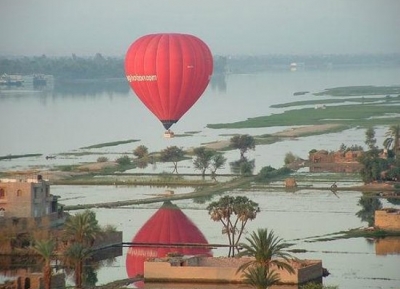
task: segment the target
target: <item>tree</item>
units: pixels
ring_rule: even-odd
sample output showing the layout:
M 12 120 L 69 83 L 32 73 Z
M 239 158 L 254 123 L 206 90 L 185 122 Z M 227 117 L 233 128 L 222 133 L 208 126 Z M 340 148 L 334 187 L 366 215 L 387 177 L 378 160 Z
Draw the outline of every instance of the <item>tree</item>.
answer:
M 213 179 L 215 179 L 216 171 L 224 166 L 227 160 L 221 153 L 218 153 L 214 154 L 211 160 L 211 175 Z
M 64 265 L 68 268 L 74 269 L 75 280 L 75 284 L 76 288 L 82 288 L 83 265 L 86 260 L 90 259 L 93 253 L 91 249 L 87 247 L 80 243 L 74 243 L 68 247 L 64 252 L 63 257 L 63 261 Z
M 286 165 L 288 165 L 294 162 L 300 158 L 296 156 L 291 152 L 289 152 L 285 154 L 284 163 Z
M 72 242 L 76 242 L 81 244 L 87 247 L 91 247 L 96 239 L 101 236 L 101 229 L 99 225 L 94 212 L 89 210 L 85 210 L 84 212 L 71 216 L 66 220 L 64 230 L 64 235 L 68 241 Z
M 377 198 L 374 198 L 363 196 L 362 195 L 358 202 L 358 205 L 362 207 L 362 209 L 356 213 L 356 216 L 360 218 L 362 222 L 363 221 L 368 222 L 368 226 L 373 226 L 375 221 L 374 214 L 375 216 L 375 211 L 378 210 L 382 209 L 382 205 L 381 201 Z
M 242 274 L 242 276 L 244 283 L 252 286 L 258 289 L 266 289 L 273 285 L 277 284 L 280 280 L 279 274 L 272 270 L 262 265 L 255 265 L 255 266 L 248 268 Z
M 366 137 L 365 144 L 368 146 L 369 150 L 374 152 L 377 151 L 376 142 L 375 134 L 375 130 L 371 127 L 370 127 L 366 130 L 365 135 Z
M 396 159 L 400 151 L 400 146 L 399 148 L 400 142 L 400 125 L 391 125 L 385 135 L 386 139 L 384 140 L 383 145 L 388 151 L 390 150 L 394 151 L 393 152 Z
M 291 273 L 296 273 L 290 263 L 292 256 L 284 250 L 290 246 L 288 243 L 283 242 L 283 240 L 274 235 L 273 229 L 269 233 L 267 229 L 258 229 L 257 232 L 253 232 L 250 236 L 246 238 L 248 243 L 240 243 L 239 246 L 243 249 L 237 255 L 237 257 L 247 256 L 255 258 L 250 261 L 244 263 L 238 268 L 237 272 L 242 272 L 245 282 L 259 288 L 268 288 L 272 285 L 278 283 L 280 280 L 279 275 L 271 266 L 275 266 L 279 269 L 283 269 Z
M 123 156 L 118 158 L 116 161 L 118 164 L 118 165 L 122 166 L 126 166 L 131 164 L 131 158 L 130 160 L 129 156 L 125 155 Z
M 170 146 L 160 152 L 160 160 L 164 162 L 172 162 L 174 166 L 174 169 L 172 173 L 176 172 L 178 175 L 177 165 L 178 161 L 179 161 L 183 158 L 184 154 L 184 151 L 176 146 Z
M 36 241 L 34 246 L 30 248 L 31 251 L 38 256 L 39 256 L 39 261 L 44 264 L 43 265 L 43 271 L 44 289 L 51 289 L 52 270 L 51 265 L 51 260 L 53 259 L 53 255 L 55 250 L 56 244 L 54 240 L 50 239 L 51 240 L 42 240 Z
M 195 154 L 195 158 L 193 162 L 195 170 L 200 170 L 203 177 L 204 178 L 206 170 L 210 167 L 212 158 L 214 156 L 215 152 L 216 151 L 206 149 L 205 147 L 198 147 L 193 150 L 194 154 Z
M 240 158 L 242 159 L 244 158 L 244 154 L 250 149 L 254 150 L 255 148 L 255 138 L 247 134 L 244 135 L 239 135 L 233 136 L 230 140 L 230 144 L 232 148 L 241 150 L 240 151 Z
M 222 234 L 227 234 L 230 247 L 228 255 L 230 257 L 235 255 L 235 251 L 248 221 L 256 218 L 258 212 L 260 211 L 257 203 L 248 199 L 247 197 L 241 196 L 234 197 L 230 196 L 223 196 L 218 201 L 210 203 L 207 207 L 208 212 L 212 220 L 221 222 L 223 226 Z
M 148 149 L 147 147 L 143 145 L 139 145 L 134 151 L 133 153 L 137 158 L 141 159 L 147 156 L 148 154 Z

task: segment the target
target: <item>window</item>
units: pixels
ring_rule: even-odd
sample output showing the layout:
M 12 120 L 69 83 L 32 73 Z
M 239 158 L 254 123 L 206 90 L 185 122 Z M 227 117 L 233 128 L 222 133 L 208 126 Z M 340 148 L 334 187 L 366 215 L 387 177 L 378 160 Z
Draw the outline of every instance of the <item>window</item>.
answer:
M 0 188 L 0 199 L 4 199 L 5 197 L 5 192 L 3 188 Z
M 19 190 L 17 190 L 17 197 L 22 196 L 22 192 L 19 188 Z

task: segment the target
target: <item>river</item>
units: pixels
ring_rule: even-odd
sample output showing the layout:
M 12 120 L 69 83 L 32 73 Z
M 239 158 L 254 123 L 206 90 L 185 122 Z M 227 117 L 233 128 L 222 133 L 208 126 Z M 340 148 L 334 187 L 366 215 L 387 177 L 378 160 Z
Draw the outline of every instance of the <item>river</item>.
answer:
M 55 88 L 51 90 L 37 91 L 27 86 L 19 89 L 0 89 L 0 156 L 39 153 L 43 156 L 0 161 L 0 171 L 34 168 L 49 168 L 55 165 L 75 164 L 95 161 L 100 154 L 115 159 L 142 144 L 147 146 L 151 152 L 160 150 L 172 145 L 187 148 L 218 140 L 229 139 L 232 133 L 264 134 L 282 130 L 286 127 L 233 130 L 215 130 L 206 128 L 206 124 L 238 121 L 251 117 L 280 113 L 283 109 L 272 109 L 270 105 L 317 98 L 311 94 L 331 87 L 365 85 L 400 85 L 400 68 L 363 68 L 322 70 L 274 71 L 249 75 L 228 75 L 222 80 L 210 84 L 203 96 L 181 120 L 171 128 L 177 133 L 193 132 L 190 136 L 164 139 L 162 124 L 142 105 L 125 83 L 120 90 L 82 89 L 68 90 Z M 331 275 L 323 279 L 325 285 L 338 285 L 340 289 L 383 288 L 400 288 L 400 259 L 397 251 L 382 255 L 377 253 L 378 244 L 373 241 L 361 238 L 323 242 L 307 242 L 307 238 L 365 226 L 368 224 L 355 215 L 361 209 L 358 203 L 363 194 L 352 191 L 341 191 L 336 194 L 311 189 L 298 192 L 230 191 L 230 195 L 246 195 L 260 204 L 261 211 L 258 217 L 247 225 L 248 232 L 264 227 L 275 231 L 277 235 L 290 242 L 295 242 L 295 248 L 308 250 L 295 256 L 301 258 L 321 259 Z M 364 129 L 355 128 L 339 133 L 305 137 L 257 147 L 248 153 L 248 159 L 255 159 L 255 173 L 268 164 L 276 168 L 282 167 L 285 154 L 289 151 L 305 159 L 311 149 L 337 150 L 342 143 L 349 145 L 364 145 Z M 67 205 L 90 203 L 111 200 L 126 200 L 162 193 L 166 190 L 171 189 L 176 193 L 189 192 L 192 188 L 169 188 L 112 186 L 107 187 L 77 186 L 52 186 L 51 193 L 60 196 L 59 202 Z M 123 242 L 130 242 L 140 228 L 157 210 L 162 204 L 157 203 L 114 209 L 94 209 L 101 225 L 110 224 L 123 231 Z M 192 200 L 184 200 L 175 202 L 203 233 L 210 243 L 226 243 L 219 224 L 211 221 L 206 210 L 207 203 L 221 197 L 216 197 L 203 203 Z M 125 262 L 128 249 L 124 249 L 123 254 L 112 263 L 101 268 L 97 271 L 98 285 L 127 277 Z M 137 142 L 94 150 L 94 155 L 61 155 L 67 152 L 76 153 L 85 151 L 83 147 L 92 145 L 136 138 Z M 131 172 L 172 172 L 170 164 L 158 164 L 144 169 L 136 169 Z M 190 160 L 179 163 L 179 173 L 194 173 L 193 167 Z M 376 127 L 377 144 L 382 144 L 387 127 Z M 229 161 L 237 160 L 240 154 L 236 151 L 230 151 L 225 154 Z M 213 251 L 214 256 L 222 256 L 227 254 L 226 250 L 220 248 Z M 309 94 L 298 96 L 292 94 L 298 91 L 310 91 Z M 383 206 L 397 207 L 382 199 Z M 56 159 L 46 160 L 45 155 L 55 155 Z M 228 164 L 220 173 L 230 173 Z

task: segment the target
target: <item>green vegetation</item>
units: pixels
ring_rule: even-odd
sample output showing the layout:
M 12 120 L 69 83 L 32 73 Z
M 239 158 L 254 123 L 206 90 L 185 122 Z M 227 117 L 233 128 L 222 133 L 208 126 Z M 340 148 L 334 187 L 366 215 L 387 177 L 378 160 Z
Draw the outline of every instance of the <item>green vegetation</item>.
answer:
M 381 155 L 386 153 L 382 150 L 380 150 L 376 144 L 375 132 L 372 126 L 368 128 L 365 133 L 366 138 L 365 143 L 369 149 L 358 159 L 359 163 L 363 166 L 360 172 L 361 177 L 365 184 L 375 181 L 395 181 L 400 179 L 400 160 L 398 150 L 388 146 L 388 139 L 397 138 L 396 144 L 397 146 L 400 126 L 396 125 L 390 127 L 386 135 L 390 137 L 382 143 L 389 148 L 385 157 Z
M 266 289 L 280 281 L 279 275 L 271 266 L 275 265 L 278 269 L 282 269 L 290 273 L 295 273 L 295 271 L 289 262 L 294 258 L 287 252 L 285 250 L 290 247 L 290 244 L 286 243 L 275 235 L 273 230 L 268 231 L 267 229 L 258 229 L 257 232 L 252 232 L 251 237 L 246 237 L 247 243 L 240 243 L 239 245 L 243 250 L 236 256 L 239 257 L 246 256 L 255 258 L 254 260 L 246 262 L 238 268 L 237 272 L 242 272 L 242 276 L 244 277 L 245 283 L 249 284 L 258 289 Z
M 291 152 L 287 152 L 285 155 L 284 162 L 285 165 L 288 165 L 298 160 L 299 158 L 300 157 L 296 156 Z
M 313 125 L 318 124 L 330 124 L 334 123 L 343 125 L 342 129 L 359 126 L 364 127 L 379 125 L 390 125 L 400 123 L 399 107 L 394 105 L 390 106 L 382 105 L 342 105 L 340 106 L 330 106 L 325 109 L 304 108 L 304 109 L 291 110 L 278 114 L 246 119 L 248 120 L 231 123 L 215 124 L 206 125 L 210 128 L 217 129 L 225 128 L 223 129 L 254 128 L 264 127 L 283 126 Z
M 309 243 L 319 242 L 332 241 L 341 239 L 362 238 L 375 238 L 396 237 L 400 237 L 400 231 L 371 230 L 360 228 L 354 228 L 356 229 L 351 229 L 347 231 L 342 231 L 331 233 L 325 235 L 308 237 L 302 240 Z M 298 241 L 302 239 L 296 239 L 291 241 Z
M 47 57 L 46 55 L 30 57 L 25 56 L 18 58 L 0 58 L 0 75 L 5 73 L 10 74 L 43 74 L 52 75 L 57 79 L 64 81 L 73 80 L 81 81 L 91 79 L 106 79 L 125 78 L 124 67 L 124 57 L 110 57 L 104 56 L 100 53 L 96 53 L 93 57 L 83 57 L 73 54 L 69 57 Z M 227 58 L 223 56 L 214 56 L 214 73 L 223 73 L 225 70 Z
M 182 148 L 178 148 L 177 146 L 170 146 L 160 152 L 160 161 L 165 162 L 172 162 L 174 166 L 174 169 L 172 173 L 176 172 L 178 175 L 178 170 L 177 163 L 184 158 L 184 154 L 185 154 Z
M 238 251 L 238 244 L 248 221 L 250 221 L 256 218 L 257 214 L 260 210 L 257 203 L 244 196 L 239 196 L 235 197 L 229 196 L 224 196 L 217 201 L 210 203 L 207 207 L 208 213 L 213 221 L 220 222 L 223 226 L 222 233 L 227 235 L 230 247 L 229 248 L 228 256 L 231 257 L 235 256 L 235 251 Z
M 97 162 L 101 163 L 104 162 L 108 162 L 108 158 L 103 156 L 97 158 Z
M 314 93 L 314 95 L 321 96 L 321 95 L 340 96 L 350 96 L 373 95 L 384 95 L 395 94 L 400 95 L 400 86 L 363 86 L 347 86 L 349 87 L 344 87 L 330 88 L 318 93 Z
M 42 156 L 42 154 L 31 154 L 17 155 L 13 155 L 9 154 L 11 155 L 1 156 L 0 155 L 0 160 L 8 160 L 20 158 L 37 157 Z
M 245 158 L 244 154 L 249 150 L 255 150 L 255 145 L 256 145 L 254 137 L 247 134 L 243 135 L 237 135 L 233 136 L 230 140 L 230 146 L 235 149 L 239 149 L 240 153 L 240 159 L 244 159 Z
M 303 101 L 298 101 L 286 103 L 281 104 L 271 105 L 271 108 L 282 108 L 298 106 L 314 105 L 329 104 L 338 104 L 348 102 L 352 102 L 360 104 L 365 104 L 381 102 L 381 104 L 384 100 L 386 102 L 390 102 L 390 104 L 395 104 L 400 103 L 400 98 L 398 97 L 389 97 L 385 96 L 387 97 L 370 97 L 366 98 L 362 97 L 341 98 L 329 99 L 307 100 Z
M 138 148 L 137 146 L 133 152 L 133 155 L 137 157 L 139 159 L 140 159 L 144 158 L 148 156 L 148 149 L 147 147 L 143 145 L 139 145 Z
M 293 171 L 286 167 L 284 167 L 277 169 L 273 168 L 270 166 L 266 166 L 261 169 L 259 173 L 256 177 L 255 180 L 258 182 L 270 182 L 277 179 L 281 179 L 283 177 L 291 174 L 292 172 Z
M 123 144 L 131 143 L 139 141 L 140 140 L 131 139 L 129 140 L 119 141 L 103 143 L 89 146 L 80 148 L 83 149 L 87 149 L 100 148 L 113 146 L 117 146 Z

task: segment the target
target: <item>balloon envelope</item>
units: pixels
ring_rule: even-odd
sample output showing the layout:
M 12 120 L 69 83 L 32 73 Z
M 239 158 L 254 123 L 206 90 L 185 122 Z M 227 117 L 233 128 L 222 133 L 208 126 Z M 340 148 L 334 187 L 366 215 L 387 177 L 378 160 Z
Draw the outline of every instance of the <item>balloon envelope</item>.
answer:
M 136 40 L 129 48 L 126 54 L 125 61 L 125 71 L 128 82 L 135 93 L 145 105 L 163 124 L 167 130 L 175 123 L 190 109 L 203 93 L 209 83 L 213 69 L 213 60 L 211 52 L 207 45 L 201 40 L 193 35 L 174 33 L 161 33 L 146 35 Z

